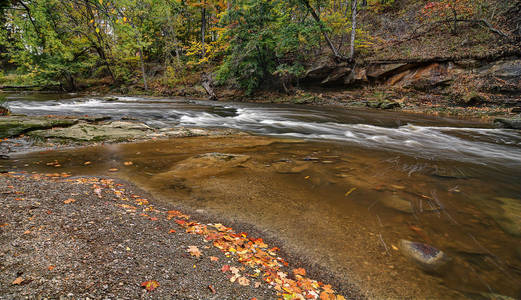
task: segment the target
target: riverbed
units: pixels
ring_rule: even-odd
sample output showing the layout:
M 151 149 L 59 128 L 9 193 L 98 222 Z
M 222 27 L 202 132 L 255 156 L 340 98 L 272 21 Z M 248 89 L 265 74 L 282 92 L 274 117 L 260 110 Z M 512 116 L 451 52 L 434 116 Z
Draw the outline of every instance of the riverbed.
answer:
M 11 159 L 0 162 L 4 169 L 48 173 L 67 172 L 73 175 L 109 175 L 128 180 L 151 193 L 156 199 L 232 220 L 251 224 L 283 241 L 286 249 L 332 271 L 346 284 L 355 284 L 367 297 L 379 299 L 427 298 L 432 299 L 493 299 L 492 293 L 518 298 L 521 289 L 521 132 L 512 130 L 497 129 L 475 121 L 389 112 L 301 106 L 231 103 L 144 97 L 119 97 L 115 99 L 88 96 L 48 94 L 44 97 L 32 94 L 10 94 L 10 107 L 14 113 L 32 115 L 105 115 L 117 119 L 134 119 L 156 128 L 179 126 L 238 129 L 250 135 L 240 135 L 163 139 L 134 143 L 105 145 L 47 152 L 31 152 L 12 155 Z M 450 259 L 449 268 L 440 273 L 427 273 L 404 256 L 399 248 L 401 239 L 426 243 L 446 252 Z M 200 158 L 209 153 L 227 153 L 241 157 L 236 163 L 201 163 Z

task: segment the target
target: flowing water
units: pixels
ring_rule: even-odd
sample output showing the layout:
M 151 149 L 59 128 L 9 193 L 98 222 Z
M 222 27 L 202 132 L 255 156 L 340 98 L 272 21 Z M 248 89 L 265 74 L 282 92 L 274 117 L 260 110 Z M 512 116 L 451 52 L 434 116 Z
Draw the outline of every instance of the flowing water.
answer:
M 134 118 L 153 127 L 189 126 L 234 128 L 249 132 L 250 136 L 198 137 L 90 147 L 52 152 L 20 154 L 2 164 L 13 169 L 44 172 L 56 172 L 46 162 L 58 160 L 62 166 L 60 170 L 77 175 L 104 175 L 111 168 L 118 168 L 119 172 L 110 174 L 131 181 L 154 195 L 157 199 L 257 226 L 282 240 L 287 248 L 331 270 L 341 279 L 355 284 L 369 297 L 398 299 L 409 298 L 447 299 L 459 298 L 494 299 L 493 293 L 517 298 L 521 292 L 521 132 L 492 128 L 471 121 L 387 112 L 294 106 L 245 104 L 153 98 L 121 97 L 115 102 L 93 97 L 61 97 L 48 95 L 44 98 L 12 93 L 9 104 L 13 112 L 31 115 L 107 115 L 115 118 Z M 426 243 L 445 251 L 451 259 L 448 268 L 437 273 L 426 273 L 398 251 L 400 238 Z M 250 159 L 237 166 L 210 166 L 203 170 L 188 166 L 195 155 L 213 152 L 248 155 Z M 123 166 L 124 161 L 133 161 L 133 166 Z

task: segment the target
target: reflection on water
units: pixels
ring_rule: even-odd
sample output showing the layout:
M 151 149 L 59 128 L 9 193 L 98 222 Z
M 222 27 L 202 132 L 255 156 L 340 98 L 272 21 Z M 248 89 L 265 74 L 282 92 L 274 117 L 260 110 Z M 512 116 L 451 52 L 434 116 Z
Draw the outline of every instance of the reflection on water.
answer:
M 323 140 L 287 140 L 280 138 L 255 136 L 203 137 L 93 147 L 64 151 L 18 155 L 12 160 L 0 163 L 5 168 L 52 173 L 65 171 L 77 175 L 114 175 L 131 181 L 150 192 L 160 200 L 254 224 L 273 233 L 287 243 L 287 247 L 331 269 L 341 278 L 358 284 L 364 292 L 376 298 L 408 298 L 451 299 L 458 298 L 493 299 L 492 293 L 518 297 L 521 291 L 521 136 L 515 131 L 477 128 L 477 124 L 390 114 L 373 114 L 369 112 L 339 112 L 307 108 L 248 106 L 210 106 L 199 103 L 155 99 L 151 102 L 125 97 L 129 104 L 122 109 L 102 101 L 104 110 L 96 110 L 90 100 L 82 100 L 66 109 L 66 101 L 15 103 L 15 111 L 47 114 L 90 110 L 89 114 L 128 114 L 148 122 L 193 124 L 200 126 L 229 126 L 267 134 L 319 138 Z M 449 268 L 438 274 L 428 274 L 404 257 L 398 249 L 400 239 L 423 242 L 445 251 L 451 259 Z M 214 152 L 244 155 L 240 159 L 223 162 L 213 156 L 196 156 Z M 62 167 L 56 168 L 45 164 L 57 159 Z M 109 168 L 120 169 L 115 173 L 108 173 Z M 124 166 L 124 161 L 132 161 L 134 165 Z M 52 106 L 61 107 L 53 112 Z M 211 117 L 214 121 L 204 124 Z

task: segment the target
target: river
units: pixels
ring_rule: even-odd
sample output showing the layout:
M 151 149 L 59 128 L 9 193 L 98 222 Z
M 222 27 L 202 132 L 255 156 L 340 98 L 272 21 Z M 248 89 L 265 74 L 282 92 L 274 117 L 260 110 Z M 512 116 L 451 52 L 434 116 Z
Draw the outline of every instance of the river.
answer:
M 521 297 L 521 132 L 507 129 L 496 129 L 476 121 L 383 111 L 347 110 L 342 108 L 217 102 L 147 97 L 119 97 L 115 99 L 70 95 L 17 93 L 8 95 L 13 113 L 32 115 L 107 115 L 114 119 L 127 118 L 136 119 L 156 128 L 181 126 L 232 128 L 247 132 L 251 136 L 197 137 L 89 147 L 41 153 L 37 152 L 14 155 L 12 160 L 2 164 L 14 170 L 49 172 L 53 169 L 44 162 L 59 160 L 63 170 L 76 175 L 110 175 L 129 180 L 161 200 L 235 221 L 250 223 L 284 242 L 284 247 L 329 270 L 347 284 L 353 284 L 371 298 L 386 299 L 453 299 L 457 298 L 494 299 L 492 294 Z M 449 269 L 433 274 L 424 272 L 398 250 L 400 239 L 427 243 L 446 252 L 451 259 Z M 195 155 L 216 152 L 247 155 L 251 158 L 239 167 L 202 173 L 171 174 L 172 167 Z M 124 161 L 132 161 L 134 165 L 125 167 Z M 111 168 L 119 168 L 115 174 L 107 171 Z M 88 168 L 83 163 L 87 161 L 93 162 Z

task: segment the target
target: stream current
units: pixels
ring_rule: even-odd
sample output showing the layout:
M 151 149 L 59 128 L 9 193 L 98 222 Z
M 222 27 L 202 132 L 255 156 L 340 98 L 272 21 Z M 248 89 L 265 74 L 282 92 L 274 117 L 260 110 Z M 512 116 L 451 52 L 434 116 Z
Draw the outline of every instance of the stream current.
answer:
M 123 97 L 110 101 L 100 97 L 85 97 L 51 94 L 19 94 L 9 94 L 9 105 L 14 113 L 32 115 L 106 115 L 115 119 L 132 118 L 157 128 L 180 126 L 232 128 L 248 132 L 253 136 L 201 137 L 98 146 L 41 153 L 17 154 L 6 164 L 14 170 L 52 172 L 45 162 L 59 160 L 63 170 L 76 175 L 106 175 L 109 168 L 120 168 L 119 172 L 110 174 L 130 181 L 153 194 L 157 199 L 233 220 L 250 223 L 282 240 L 287 248 L 330 270 L 342 280 L 356 285 L 364 295 L 378 299 L 452 299 L 456 298 L 489 299 L 502 295 L 516 298 L 521 296 L 521 131 L 498 129 L 467 120 L 390 112 L 282 105 L 230 103 L 161 98 Z M 240 168 L 210 172 L 207 176 L 192 174 L 171 174 L 172 167 L 194 155 L 217 152 L 247 155 L 251 158 Z M 425 273 L 398 250 L 402 239 L 426 243 L 446 252 L 451 259 L 449 269 L 437 274 Z M 124 161 L 134 161 L 133 167 L 123 167 Z M 86 160 L 93 163 L 87 168 L 83 164 Z

